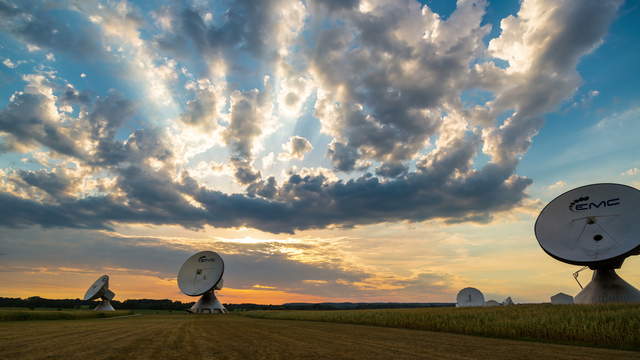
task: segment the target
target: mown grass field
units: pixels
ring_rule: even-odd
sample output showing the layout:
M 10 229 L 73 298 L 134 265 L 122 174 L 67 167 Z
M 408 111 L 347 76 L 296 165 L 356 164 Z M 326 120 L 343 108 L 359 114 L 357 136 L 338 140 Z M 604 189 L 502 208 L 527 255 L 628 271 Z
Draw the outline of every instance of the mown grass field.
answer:
M 437 359 L 441 360 L 466 359 L 573 359 L 577 360 L 600 359 L 610 360 L 640 358 L 640 353 L 608 349 L 570 346 L 480 337 L 437 332 L 322 322 L 275 320 L 250 318 L 234 315 L 160 315 L 150 314 L 123 318 L 38 321 L 6 321 L 0 323 L 0 359 L 22 360 L 57 359 L 90 359 L 94 360 L 121 359 L 141 360 L 146 359 L 341 359 Z
M 123 310 L 119 311 L 99 312 L 88 310 L 37 310 L 15 309 L 0 309 L 0 321 L 19 321 L 42 320 L 73 320 L 97 318 L 105 318 L 132 315 L 132 311 Z
M 499 307 L 461 308 L 390 309 L 380 310 L 301 311 L 252 311 L 241 314 L 255 318 L 317 321 L 368 325 L 444 332 L 500 338 L 537 341 L 553 343 L 635 350 L 640 350 L 640 305 L 523 305 Z

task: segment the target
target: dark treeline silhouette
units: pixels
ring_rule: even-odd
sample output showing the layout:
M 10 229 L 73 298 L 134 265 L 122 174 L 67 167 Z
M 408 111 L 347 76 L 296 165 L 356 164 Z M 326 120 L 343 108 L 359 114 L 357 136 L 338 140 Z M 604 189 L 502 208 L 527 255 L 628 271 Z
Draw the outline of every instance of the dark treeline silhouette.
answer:
M 449 303 L 355 303 L 346 302 L 342 303 L 291 303 L 280 305 L 265 305 L 248 303 L 238 304 L 223 304 L 230 311 L 271 310 L 332 310 L 355 309 L 381 309 L 404 308 L 438 307 L 455 306 L 455 304 Z M 99 301 L 86 301 L 79 299 L 47 299 L 35 296 L 24 299 L 18 298 L 10 298 L 0 297 L 0 307 L 17 307 L 34 309 L 39 308 L 72 309 L 92 308 L 98 305 Z M 121 302 L 116 300 L 111 301 L 112 305 L 119 310 L 163 310 L 182 311 L 191 307 L 194 302 L 184 303 L 180 301 L 174 301 L 167 299 L 158 300 L 152 299 L 129 299 Z
M 448 307 L 455 306 L 455 303 L 397 303 L 393 302 L 377 303 L 358 303 L 344 302 L 342 303 L 293 303 L 283 304 L 282 307 L 287 310 L 336 310 L 359 309 L 388 309 L 411 308 L 438 307 Z
M 35 296 L 24 299 L 18 298 L 10 298 L 0 297 L 0 307 L 23 307 L 32 309 L 37 308 L 76 309 L 83 308 L 92 308 L 98 305 L 99 301 L 87 301 L 79 299 L 47 299 Z M 117 309 L 128 310 L 144 309 L 157 310 L 183 310 L 189 308 L 193 303 L 185 303 L 178 301 L 174 301 L 166 299 L 159 300 L 147 299 L 130 299 L 121 302 L 116 300 L 111 301 L 112 305 Z

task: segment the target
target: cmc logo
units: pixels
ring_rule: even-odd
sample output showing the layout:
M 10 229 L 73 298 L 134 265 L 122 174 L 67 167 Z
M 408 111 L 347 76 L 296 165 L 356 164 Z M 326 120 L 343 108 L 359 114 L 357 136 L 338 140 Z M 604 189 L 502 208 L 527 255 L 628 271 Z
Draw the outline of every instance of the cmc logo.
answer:
M 595 208 L 602 208 L 620 205 L 620 198 L 614 198 L 606 200 L 603 200 L 599 202 L 589 202 L 590 196 L 581 197 L 573 201 L 569 206 L 569 210 L 573 212 L 588 210 Z
M 213 258 L 206 258 L 206 256 L 202 256 L 198 258 L 198 262 L 204 263 L 205 262 L 213 262 L 217 261 Z

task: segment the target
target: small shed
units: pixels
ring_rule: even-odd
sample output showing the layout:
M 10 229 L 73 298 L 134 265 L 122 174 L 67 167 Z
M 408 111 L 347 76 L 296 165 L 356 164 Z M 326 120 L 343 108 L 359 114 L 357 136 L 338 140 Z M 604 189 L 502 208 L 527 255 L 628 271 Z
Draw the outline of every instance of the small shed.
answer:
M 550 297 L 552 305 L 553 304 L 574 304 L 573 297 L 567 294 L 561 292 L 557 294 Z

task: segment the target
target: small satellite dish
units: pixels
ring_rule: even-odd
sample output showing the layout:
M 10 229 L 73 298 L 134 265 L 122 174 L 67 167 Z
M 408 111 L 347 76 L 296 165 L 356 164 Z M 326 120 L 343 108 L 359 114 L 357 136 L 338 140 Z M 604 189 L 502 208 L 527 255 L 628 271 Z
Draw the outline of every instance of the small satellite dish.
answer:
M 99 298 L 101 301 L 94 309 L 94 311 L 113 311 L 115 310 L 111 304 L 110 301 L 115 297 L 115 293 L 109 290 L 109 275 L 103 275 L 94 282 L 89 288 L 86 292 L 84 296 L 84 300 L 87 301 L 94 300 Z
M 640 206 L 640 191 L 632 187 L 620 184 L 604 183 L 584 186 L 565 192 L 553 200 L 542 210 L 535 223 L 535 235 L 540 245 L 545 252 L 557 260 L 570 264 L 587 266 L 595 271 L 592 280 L 575 298 L 575 303 L 584 304 L 619 302 L 640 302 L 640 292 L 617 275 L 614 269 L 620 268 L 625 259 L 629 256 L 638 254 L 640 250 L 640 217 L 637 210 Z
M 222 277 L 224 272 L 224 263 L 222 259 L 217 253 L 210 251 L 202 251 L 193 255 L 186 260 L 180 269 L 178 275 L 178 286 L 183 293 L 190 296 L 200 296 L 200 298 L 188 311 L 192 313 L 226 313 L 227 311 L 215 296 L 215 290 L 221 290 L 223 285 Z
M 507 297 L 502 303 L 502 305 L 511 306 L 509 305 L 514 305 L 514 303 L 511 297 Z
M 484 296 L 478 289 L 470 287 L 460 290 L 457 297 L 456 307 L 475 307 L 484 306 L 485 303 Z

